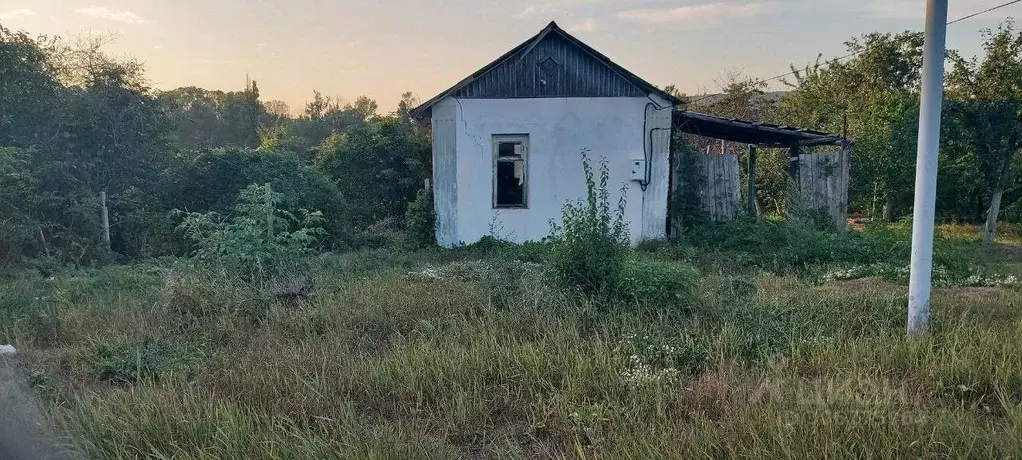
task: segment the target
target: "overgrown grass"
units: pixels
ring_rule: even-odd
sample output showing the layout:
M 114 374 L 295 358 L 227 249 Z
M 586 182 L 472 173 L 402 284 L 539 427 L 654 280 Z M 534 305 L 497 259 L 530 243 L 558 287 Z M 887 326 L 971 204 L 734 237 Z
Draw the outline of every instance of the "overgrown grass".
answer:
M 823 282 L 816 274 L 837 264 L 865 261 L 837 248 L 826 258 L 812 249 L 790 259 L 779 249 L 731 235 L 748 246 L 698 244 L 701 249 L 667 246 L 628 255 L 637 262 L 688 272 L 687 258 L 701 267 L 702 278 L 686 278 L 691 298 L 683 308 L 667 308 L 655 289 L 640 289 L 634 299 L 593 298 L 562 288 L 545 270 L 545 250 L 501 246 L 414 252 L 373 251 L 320 257 L 311 262 L 315 288 L 307 299 L 286 302 L 245 282 L 173 263 L 108 269 L 46 278 L 27 271 L 5 277 L 0 292 L 0 343 L 16 344 L 29 381 L 51 407 L 51 418 L 85 454 L 98 458 L 435 458 L 1010 457 L 1022 451 L 1022 342 L 1022 293 L 1005 287 L 945 287 L 935 290 L 931 338 L 904 340 L 905 286 L 878 278 Z M 1009 270 L 1019 259 L 1011 247 L 973 254 L 966 243 L 950 238 L 967 269 Z M 826 241 L 857 246 L 878 258 L 902 236 L 895 229 L 889 242 L 874 230 Z

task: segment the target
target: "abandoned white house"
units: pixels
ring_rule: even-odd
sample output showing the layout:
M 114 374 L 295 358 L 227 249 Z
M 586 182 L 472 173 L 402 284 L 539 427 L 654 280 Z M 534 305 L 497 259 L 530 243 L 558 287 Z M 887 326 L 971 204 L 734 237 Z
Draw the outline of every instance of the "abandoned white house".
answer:
M 534 241 L 548 236 L 551 221 L 560 221 L 563 203 L 586 196 L 580 153 L 586 149 L 595 162 L 604 157 L 609 165 L 609 187 L 613 193 L 623 186 L 627 203 L 624 216 L 633 242 L 666 238 L 672 163 L 670 156 L 672 129 L 699 134 L 699 130 L 713 130 L 720 139 L 741 134 L 752 145 L 765 134 L 778 137 L 770 142 L 795 147 L 808 141 L 833 140 L 833 136 L 778 127 L 771 133 L 763 133 L 760 124 L 736 131 L 729 120 L 694 118 L 692 113 L 679 109 L 682 101 L 631 73 L 551 22 L 539 33 L 412 111 L 415 116 L 431 118 L 433 159 L 433 187 L 438 245 L 447 246 L 475 242 L 488 235 L 515 242 Z

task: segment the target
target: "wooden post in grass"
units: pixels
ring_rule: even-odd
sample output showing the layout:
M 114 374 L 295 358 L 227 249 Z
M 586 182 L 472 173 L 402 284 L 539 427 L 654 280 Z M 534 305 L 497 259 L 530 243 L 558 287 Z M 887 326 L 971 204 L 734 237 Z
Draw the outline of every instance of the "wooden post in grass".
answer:
M 107 203 L 107 196 L 105 191 L 101 191 L 100 194 L 101 216 L 102 236 L 104 247 L 108 252 L 111 248 L 111 243 L 109 219 Z
M 748 162 L 748 179 L 747 192 L 748 198 L 747 203 L 749 215 L 757 216 L 756 199 L 756 163 L 757 147 L 754 145 L 749 145 Z
M 799 163 L 800 147 L 797 143 L 789 147 L 789 166 L 788 171 L 790 179 L 796 188 L 798 188 L 800 184 L 799 179 L 799 173 L 800 165 Z
M 274 238 L 273 218 L 274 208 L 272 200 L 272 194 L 271 183 L 267 182 L 265 185 L 265 198 L 264 200 L 267 207 L 267 225 L 268 239 L 272 242 Z

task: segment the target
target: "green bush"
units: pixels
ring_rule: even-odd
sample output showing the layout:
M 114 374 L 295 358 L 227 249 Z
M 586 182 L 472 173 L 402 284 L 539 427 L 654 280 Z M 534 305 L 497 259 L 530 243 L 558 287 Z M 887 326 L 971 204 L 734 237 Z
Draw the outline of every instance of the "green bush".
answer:
M 685 308 L 690 307 L 696 302 L 696 290 L 699 274 L 694 268 L 676 263 L 664 262 L 652 260 L 629 260 L 622 268 L 616 291 L 620 299 L 642 306 L 647 306 L 657 308 Z
M 551 251 L 551 244 L 546 242 L 536 242 L 532 241 L 519 244 L 503 240 L 487 235 L 475 243 L 457 248 L 457 252 L 465 252 L 473 255 L 496 256 L 508 260 L 515 260 L 523 262 L 542 263 L 550 259 Z
M 432 193 L 424 189 L 419 191 L 415 199 L 409 204 L 405 214 L 405 229 L 408 243 L 416 248 L 436 246 L 435 229 L 436 218 L 434 209 Z
M 628 233 L 623 217 L 626 202 L 623 190 L 616 207 L 612 209 L 608 189 L 609 169 L 605 158 L 600 161 L 598 183 L 586 151 L 582 151 L 582 164 L 586 185 L 585 201 L 568 202 L 563 207 L 561 224 L 553 223 L 551 232 L 552 250 L 551 267 L 562 283 L 588 296 L 608 296 L 617 285 L 624 267 L 629 243 Z
M 270 183 L 273 191 L 280 193 L 278 207 L 297 215 L 301 209 L 316 210 L 322 212 L 323 221 L 320 225 L 327 231 L 323 242 L 329 247 L 343 247 L 349 245 L 347 239 L 351 237 L 350 208 L 347 201 L 336 185 L 326 174 L 304 163 L 296 155 L 269 150 L 220 149 L 194 153 L 183 153 L 178 169 L 168 174 L 164 185 L 166 209 L 179 209 L 191 212 L 229 214 L 234 210 L 241 194 L 249 185 Z
M 320 212 L 310 212 L 303 209 L 296 215 L 278 208 L 283 196 L 267 187 L 253 184 L 246 188 L 240 196 L 235 215 L 229 221 L 216 212 L 187 214 L 179 228 L 187 238 L 195 243 L 194 260 L 210 265 L 263 287 L 275 280 L 291 277 L 303 268 L 305 258 L 312 255 L 319 238 L 326 232 L 318 226 L 323 220 Z
M 744 216 L 723 224 L 705 226 L 693 231 L 690 240 L 694 245 L 706 249 L 743 253 L 750 264 L 778 272 L 785 272 L 795 269 L 804 269 L 810 266 L 831 263 L 868 263 L 878 261 L 908 261 L 910 246 L 907 235 L 888 229 L 873 229 L 864 233 L 852 232 L 845 234 L 818 230 L 812 221 L 774 221 Z

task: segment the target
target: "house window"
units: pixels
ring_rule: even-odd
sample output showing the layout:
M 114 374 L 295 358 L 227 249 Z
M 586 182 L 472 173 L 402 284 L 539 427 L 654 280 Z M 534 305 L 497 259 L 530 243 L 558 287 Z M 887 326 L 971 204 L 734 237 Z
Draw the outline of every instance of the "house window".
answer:
M 527 208 L 527 175 L 528 135 L 493 135 L 494 179 L 493 208 Z

